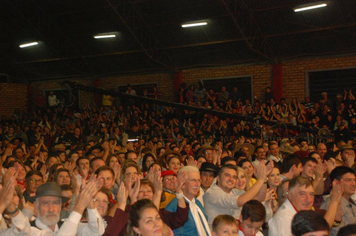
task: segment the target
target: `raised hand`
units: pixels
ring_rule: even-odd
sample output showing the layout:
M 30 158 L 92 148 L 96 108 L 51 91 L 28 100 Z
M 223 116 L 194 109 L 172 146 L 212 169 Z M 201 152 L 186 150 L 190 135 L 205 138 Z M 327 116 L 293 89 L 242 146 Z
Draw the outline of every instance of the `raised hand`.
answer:
M 346 164 L 348 167 L 352 167 L 352 166 L 355 162 L 355 154 L 346 154 L 346 161 L 345 159 Z
M 178 193 L 182 193 L 182 187 L 185 183 L 187 178 L 187 173 L 185 171 L 181 171 L 178 176 L 177 181 L 175 181 L 175 192 Z
M 265 163 L 263 162 L 264 161 L 260 162 L 258 166 L 255 168 L 254 173 L 257 180 L 262 179 L 263 181 L 265 180 L 267 176 L 267 172 Z
M 105 142 L 103 142 L 102 146 L 105 151 L 108 150 L 109 150 L 109 144 L 106 140 Z
M 163 189 L 163 186 L 161 174 L 158 172 L 153 172 L 153 181 L 151 181 L 153 184 L 156 192 L 161 193 L 162 193 Z
M 117 197 L 117 207 L 123 211 L 125 211 L 126 206 L 127 202 L 128 194 L 129 194 L 128 190 L 125 186 L 125 183 L 123 182 L 121 182 L 118 190 Z
M 189 166 L 193 166 L 197 167 L 198 163 L 197 162 L 194 158 L 195 157 L 189 156 L 187 160 L 187 165 Z
M 274 162 L 273 161 L 269 161 L 269 162 L 266 166 L 266 170 L 267 176 L 271 173 L 274 167 Z
M 332 184 L 332 189 L 330 193 L 330 201 L 333 201 L 339 203 L 341 201 L 344 191 L 344 181 L 342 180 L 339 182 L 334 180 Z
M 326 160 L 326 169 L 329 174 L 333 171 L 332 170 L 336 167 L 336 160 L 334 158 L 330 158 L 327 162 Z
M 18 166 L 17 168 L 18 163 L 15 163 L 15 167 L 11 167 L 8 169 L 7 170 L 4 175 L 3 179 L 3 183 L 5 183 L 11 180 L 11 178 L 12 178 L 16 179 L 18 174 Z
M 8 176 L 6 182 L 4 180 L 4 184 L 1 190 L 0 191 L 0 211 L 1 213 L 7 208 L 11 207 L 10 211 L 13 211 L 15 208 L 14 204 L 12 202 L 14 194 L 16 183 L 16 177 L 14 176 Z M 13 205 L 12 207 L 10 206 Z
M 121 166 L 118 162 L 113 168 L 115 175 L 115 179 L 117 183 L 120 183 L 120 179 L 122 167 Z
M 131 200 L 131 204 L 135 203 L 137 201 L 137 197 L 139 192 L 140 186 L 140 178 L 136 178 L 136 180 L 134 186 L 131 188 L 129 188 L 129 195 Z
M 323 176 L 326 170 L 324 167 L 323 163 L 318 163 L 316 166 L 315 171 L 314 169 L 314 173 L 316 177 L 317 178 L 323 178 Z
M 276 198 L 274 189 L 270 188 L 268 188 L 266 194 L 265 201 L 267 201 L 272 200 Z
M 47 167 L 45 164 L 42 164 L 42 166 L 40 170 L 40 171 L 44 177 L 45 175 L 46 177 Z
M 91 178 L 84 187 L 81 192 L 78 196 L 76 200 L 76 204 L 77 203 L 74 209 L 74 211 L 76 211 L 81 214 L 82 214 L 85 209 L 93 200 L 97 192 L 99 191 L 103 184 L 103 180 L 94 175 Z

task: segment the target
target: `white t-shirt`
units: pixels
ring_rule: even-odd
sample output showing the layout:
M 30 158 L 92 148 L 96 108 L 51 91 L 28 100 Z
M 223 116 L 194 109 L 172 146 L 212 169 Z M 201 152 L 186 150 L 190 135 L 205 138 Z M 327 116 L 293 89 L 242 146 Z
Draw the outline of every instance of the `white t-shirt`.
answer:
M 54 106 L 58 105 L 58 101 L 56 97 L 56 95 L 51 96 L 50 94 L 48 97 L 48 102 L 49 106 Z

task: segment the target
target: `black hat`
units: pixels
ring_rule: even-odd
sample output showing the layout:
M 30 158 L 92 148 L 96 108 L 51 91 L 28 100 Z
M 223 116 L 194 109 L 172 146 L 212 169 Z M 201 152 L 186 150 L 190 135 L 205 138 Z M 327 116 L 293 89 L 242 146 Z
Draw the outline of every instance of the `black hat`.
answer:
M 216 167 L 213 163 L 205 162 L 203 163 L 202 164 L 200 170 L 201 173 L 202 171 L 209 172 L 214 172 L 214 175 L 217 171 L 217 168 Z
M 48 182 L 46 183 L 41 185 L 37 188 L 36 192 L 36 196 L 33 196 L 29 198 L 30 203 L 31 202 L 34 202 L 36 198 L 44 196 L 52 196 L 61 198 L 63 203 L 67 202 L 70 199 L 67 197 L 62 196 L 62 192 L 60 186 L 55 182 Z

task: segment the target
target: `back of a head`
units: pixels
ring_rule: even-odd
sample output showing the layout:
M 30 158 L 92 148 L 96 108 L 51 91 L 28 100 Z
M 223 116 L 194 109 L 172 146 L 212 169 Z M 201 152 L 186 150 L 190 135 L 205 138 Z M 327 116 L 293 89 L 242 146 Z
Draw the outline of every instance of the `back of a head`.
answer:
M 337 236 L 351 236 L 356 235 L 356 224 L 350 224 L 348 225 L 347 225 L 339 229 Z
M 308 211 L 299 211 L 294 217 L 292 221 L 292 234 L 295 236 L 301 236 L 307 233 L 310 233 L 320 231 L 324 231 L 329 233 L 329 226 L 326 220 L 318 213 L 314 211 L 310 210 Z
M 266 216 L 266 212 L 265 208 L 262 203 L 257 200 L 250 200 L 244 204 L 241 212 L 242 220 L 245 220 L 250 219 L 252 223 L 253 222 L 259 222 L 264 221 Z

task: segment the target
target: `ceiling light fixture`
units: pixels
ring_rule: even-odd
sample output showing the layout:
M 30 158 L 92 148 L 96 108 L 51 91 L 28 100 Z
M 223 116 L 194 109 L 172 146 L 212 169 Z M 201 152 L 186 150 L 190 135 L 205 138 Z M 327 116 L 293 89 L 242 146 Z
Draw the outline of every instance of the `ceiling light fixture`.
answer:
M 325 7 L 328 5 L 327 2 L 317 2 L 313 3 L 300 5 L 294 8 L 293 7 L 294 12 L 299 12 L 309 10 Z
M 181 25 L 183 29 L 184 28 L 193 27 L 199 26 L 203 26 L 208 24 L 208 23 L 204 21 L 205 22 L 198 22 L 186 23 Z
M 28 43 L 19 45 L 20 48 L 30 47 L 33 46 L 38 45 L 38 42 L 30 42 L 32 43 Z
M 94 38 L 97 39 L 113 38 L 117 37 L 116 36 L 115 34 L 101 34 L 99 35 L 95 35 Z

